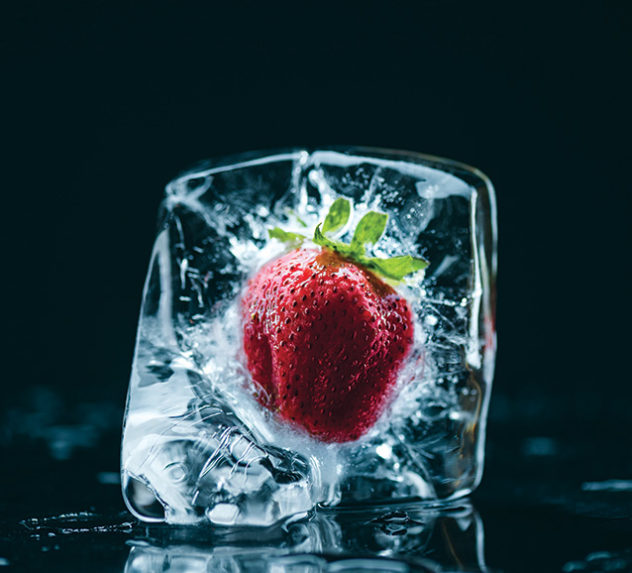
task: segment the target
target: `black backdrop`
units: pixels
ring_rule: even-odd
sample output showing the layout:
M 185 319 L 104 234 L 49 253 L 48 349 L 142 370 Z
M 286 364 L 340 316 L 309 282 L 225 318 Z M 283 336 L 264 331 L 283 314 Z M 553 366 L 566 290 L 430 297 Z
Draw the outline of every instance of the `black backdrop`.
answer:
M 629 109 L 630 13 L 628 2 L 571 3 L 548 6 L 523 3 L 497 4 L 449 1 L 274 4 L 254 3 L 130 2 L 20 2 L 2 20 L 3 181 L 4 286 L 8 287 L 2 411 L 12 413 L 13 435 L 17 434 L 15 416 L 53 398 L 68 409 L 75 403 L 111 402 L 116 419 L 126 394 L 142 287 L 154 233 L 157 210 L 164 185 L 181 170 L 205 157 L 260 148 L 348 143 L 408 149 L 449 157 L 477 166 L 489 175 L 497 189 L 499 222 L 498 357 L 489 436 L 494 438 L 508 422 L 530 435 L 614 429 L 618 440 L 627 439 L 630 422 L 630 256 Z

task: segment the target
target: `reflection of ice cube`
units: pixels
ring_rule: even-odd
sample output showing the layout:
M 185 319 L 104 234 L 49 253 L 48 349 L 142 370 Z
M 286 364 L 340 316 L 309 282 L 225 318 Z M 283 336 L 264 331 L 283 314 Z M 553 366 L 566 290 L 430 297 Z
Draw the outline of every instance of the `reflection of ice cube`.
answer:
M 495 353 L 493 295 L 495 268 L 494 193 L 485 177 L 464 166 L 410 154 L 399 155 L 383 151 L 346 151 L 300 151 L 242 158 L 201 168 L 169 184 L 146 283 L 127 407 L 122 452 L 123 493 L 130 508 L 141 520 L 183 523 L 210 521 L 217 524 L 268 525 L 321 504 L 382 502 L 406 498 L 443 499 L 465 495 L 479 483 L 482 469 L 485 421 Z M 291 230 L 298 220 L 314 226 L 339 194 L 354 200 L 354 221 L 371 208 L 389 213 L 388 229 L 374 252 L 381 256 L 407 253 L 428 258 L 432 262 L 424 277 L 399 288 L 414 309 L 415 343 L 391 404 L 376 425 L 356 443 L 325 445 L 285 425 L 254 399 L 253 386 L 242 357 L 238 299 L 246 281 L 262 264 L 282 253 L 284 246 L 267 239 L 267 228 L 279 224 Z
M 313 571 L 318 572 L 357 570 L 370 571 L 406 571 L 411 570 L 430 571 L 450 571 L 454 570 L 485 571 L 482 523 L 470 505 L 451 506 L 442 510 L 425 508 L 414 504 L 394 506 L 387 510 L 363 509 L 317 513 L 310 519 L 291 523 L 283 527 L 265 529 L 265 535 L 248 529 L 236 530 L 229 534 L 202 531 L 184 536 L 185 546 L 177 533 L 148 529 L 146 538 L 135 542 L 127 561 L 125 573 L 147 573 L 159 570 L 174 573 L 178 571 L 228 571 L 235 573 L 250 571 L 275 572 Z

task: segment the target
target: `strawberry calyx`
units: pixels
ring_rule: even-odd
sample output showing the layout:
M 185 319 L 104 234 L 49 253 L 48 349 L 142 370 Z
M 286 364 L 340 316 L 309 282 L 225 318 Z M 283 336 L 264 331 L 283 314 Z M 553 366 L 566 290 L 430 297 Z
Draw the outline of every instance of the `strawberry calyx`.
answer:
M 409 255 L 404 255 L 384 258 L 367 256 L 366 251 L 367 245 L 376 244 L 384 233 L 388 219 L 388 215 L 377 211 L 369 211 L 361 219 L 355 229 L 350 244 L 326 236 L 331 235 L 343 229 L 349 220 L 351 212 L 351 202 L 345 198 L 338 198 L 332 204 L 323 222 L 317 224 L 311 239 L 313 243 L 324 248 L 330 249 L 346 259 L 363 266 L 392 284 L 399 284 L 406 277 L 426 268 L 430 264 L 426 259 Z M 278 227 L 269 230 L 269 236 L 293 246 L 299 246 L 309 238 L 305 235 L 286 231 Z

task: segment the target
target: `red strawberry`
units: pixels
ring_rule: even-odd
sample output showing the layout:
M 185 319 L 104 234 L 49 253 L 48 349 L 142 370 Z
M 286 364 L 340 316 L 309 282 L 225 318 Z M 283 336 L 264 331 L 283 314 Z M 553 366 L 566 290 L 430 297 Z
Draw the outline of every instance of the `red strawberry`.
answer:
M 327 240 L 322 233 L 342 227 L 348 219 L 350 207 L 346 199 L 338 199 L 333 205 L 323 225 L 316 228 L 313 241 L 321 248 L 299 248 L 264 266 L 250 282 L 242 301 L 244 349 L 252 378 L 260 389 L 259 401 L 283 417 L 326 442 L 344 442 L 357 439 L 373 426 L 388 402 L 402 364 L 412 345 L 413 324 L 409 304 L 371 270 L 378 271 L 393 280 L 427 266 L 425 260 L 408 257 L 389 259 L 372 259 L 364 255 L 364 244 L 378 240 L 386 224 L 386 215 L 370 212 L 362 219 L 350 245 Z M 275 229 L 270 235 L 294 241 L 298 236 Z

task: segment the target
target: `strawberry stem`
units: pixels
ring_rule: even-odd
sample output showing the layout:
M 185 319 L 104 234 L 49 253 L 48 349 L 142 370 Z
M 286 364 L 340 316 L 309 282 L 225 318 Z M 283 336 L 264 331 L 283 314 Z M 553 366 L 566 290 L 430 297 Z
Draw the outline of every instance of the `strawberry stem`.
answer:
M 349 199 L 339 198 L 333 202 L 323 223 L 318 223 L 311 240 L 315 244 L 338 253 L 342 256 L 364 266 L 394 284 L 400 283 L 405 277 L 426 268 L 430 263 L 423 258 L 404 255 L 385 258 L 366 256 L 366 246 L 377 243 L 385 231 L 388 219 L 388 214 L 372 211 L 367 212 L 359 222 L 354 232 L 351 243 L 346 243 L 326 237 L 324 233 L 332 233 L 341 229 L 346 225 L 350 217 L 351 205 Z M 294 245 L 302 244 L 308 238 L 298 233 L 288 232 L 276 227 L 269 231 L 269 236 Z

